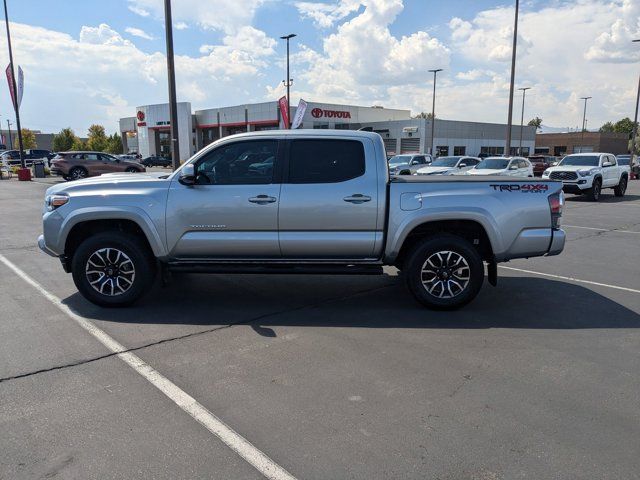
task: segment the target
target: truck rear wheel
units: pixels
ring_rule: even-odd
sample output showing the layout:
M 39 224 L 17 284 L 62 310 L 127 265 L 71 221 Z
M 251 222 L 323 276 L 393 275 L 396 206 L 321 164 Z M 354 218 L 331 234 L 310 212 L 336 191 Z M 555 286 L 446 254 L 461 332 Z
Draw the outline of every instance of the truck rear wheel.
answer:
M 626 191 L 627 187 L 627 177 L 623 175 L 620 180 L 618 185 L 614 188 L 614 193 L 616 197 L 623 197 Z
M 428 308 L 442 310 L 449 310 L 458 308 L 472 301 L 478 295 L 484 279 L 484 266 L 480 254 L 466 239 L 450 234 L 440 234 L 427 239 L 416 246 L 405 262 L 403 270 L 408 288 L 416 299 Z
M 95 304 L 105 307 L 120 307 L 132 304 L 149 290 L 155 277 L 155 261 L 148 248 L 139 238 L 133 235 L 117 231 L 110 231 L 93 235 L 82 242 L 74 254 L 72 261 L 72 274 L 76 287 L 85 298 Z

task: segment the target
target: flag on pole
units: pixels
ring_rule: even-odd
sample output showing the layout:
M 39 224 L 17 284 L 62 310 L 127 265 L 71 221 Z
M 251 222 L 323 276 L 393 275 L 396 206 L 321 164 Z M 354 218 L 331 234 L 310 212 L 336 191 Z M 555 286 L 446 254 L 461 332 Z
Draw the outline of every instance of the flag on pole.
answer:
M 12 73 L 11 68 L 11 64 L 9 64 L 5 71 L 8 83 L 11 98 L 14 109 L 19 109 L 22 99 L 24 87 L 24 74 L 22 68 L 18 65 L 18 76 L 16 84 L 17 90 L 17 96 L 16 96 L 13 85 L 14 85 Z
M 289 127 L 289 117 L 288 106 L 287 97 L 283 96 L 278 101 L 281 114 L 285 128 L 286 129 L 290 128 Z
M 302 99 L 300 99 L 293 121 L 291 129 L 297 129 L 302 123 L 303 118 L 307 108 L 307 102 Z

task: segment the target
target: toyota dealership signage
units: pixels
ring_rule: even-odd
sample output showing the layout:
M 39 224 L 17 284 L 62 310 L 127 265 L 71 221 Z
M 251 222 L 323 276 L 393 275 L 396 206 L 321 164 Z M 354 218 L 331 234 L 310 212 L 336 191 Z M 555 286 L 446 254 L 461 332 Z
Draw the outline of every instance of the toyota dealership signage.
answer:
M 138 121 L 137 126 L 141 127 L 142 126 L 146 126 L 145 118 L 145 114 L 143 111 L 139 110 L 136 115 L 136 117 Z
M 348 111 L 331 110 L 318 108 L 312 108 L 311 115 L 315 118 L 330 118 L 347 119 L 351 119 L 351 113 Z

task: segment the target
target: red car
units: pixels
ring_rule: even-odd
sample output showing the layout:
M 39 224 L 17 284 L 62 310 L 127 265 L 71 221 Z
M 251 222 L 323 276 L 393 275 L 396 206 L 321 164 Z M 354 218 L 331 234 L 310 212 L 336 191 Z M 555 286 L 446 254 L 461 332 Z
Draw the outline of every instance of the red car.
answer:
M 555 157 L 546 155 L 533 155 L 528 157 L 528 159 L 531 163 L 533 167 L 534 176 L 542 176 L 542 173 L 548 168 L 552 166 L 552 162 L 555 162 Z

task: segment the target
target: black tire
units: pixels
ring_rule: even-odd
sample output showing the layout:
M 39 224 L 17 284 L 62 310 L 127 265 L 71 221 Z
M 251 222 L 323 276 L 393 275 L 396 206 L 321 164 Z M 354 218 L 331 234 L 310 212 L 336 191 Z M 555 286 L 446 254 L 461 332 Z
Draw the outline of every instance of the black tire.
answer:
M 88 172 L 85 168 L 81 167 L 73 167 L 69 172 L 68 178 L 69 176 L 70 180 L 77 180 L 82 179 L 88 177 Z
M 627 187 L 628 182 L 626 176 L 623 176 L 620 180 L 618 185 L 614 188 L 614 193 L 616 197 L 623 197 L 625 194 Z
M 407 286 L 415 298 L 427 308 L 439 310 L 452 310 L 467 304 L 475 298 L 480 290 L 484 279 L 484 265 L 481 257 L 477 250 L 466 240 L 455 235 L 447 234 L 438 234 L 416 245 L 405 261 L 403 271 Z M 426 282 L 432 266 L 440 268 L 433 268 L 434 282 Z M 441 290 L 435 283 L 442 283 Z M 451 267 L 462 265 L 458 270 Z M 434 285 L 429 292 L 429 284 Z M 459 262 L 459 258 L 463 258 L 463 262 Z M 460 288 L 456 287 L 456 282 Z
M 82 242 L 74 254 L 71 263 L 73 280 L 80 293 L 88 300 L 97 305 L 105 307 L 121 307 L 130 305 L 147 293 L 153 283 L 156 272 L 156 262 L 147 245 L 139 238 L 134 235 L 116 231 L 108 231 L 91 236 Z M 102 267 L 98 259 L 105 257 L 110 261 Z M 117 256 L 117 252 L 123 254 L 125 258 Z M 130 275 L 133 266 L 133 276 Z M 97 289 L 104 290 L 103 294 Z
M 592 188 L 591 188 L 587 190 L 587 196 L 590 201 L 595 201 L 595 202 L 599 201 L 601 193 L 602 185 L 602 180 L 598 178 L 593 180 Z
M 129 173 L 137 173 L 140 171 L 137 168 L 133 167 L 128 167 L 125 171 Z
M 63 175 L 62 178 L 67 181 L 69 181 L 71 178 L 69 176 L 65 175 Z

